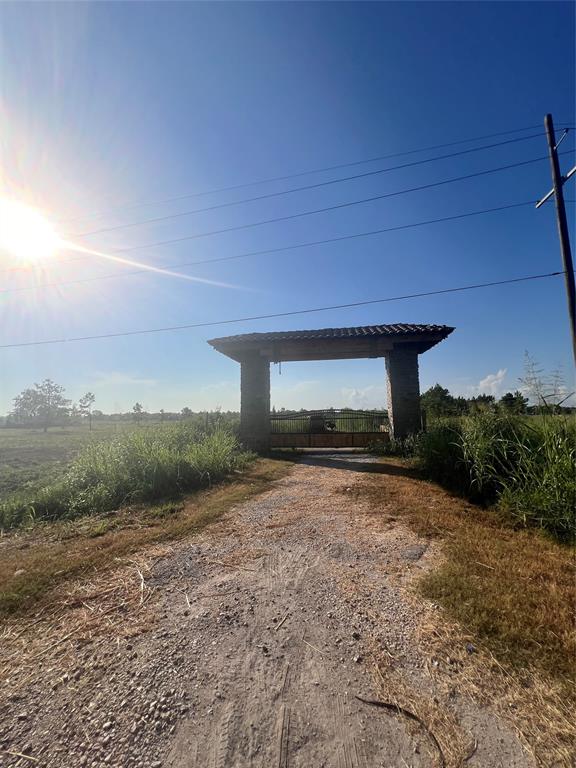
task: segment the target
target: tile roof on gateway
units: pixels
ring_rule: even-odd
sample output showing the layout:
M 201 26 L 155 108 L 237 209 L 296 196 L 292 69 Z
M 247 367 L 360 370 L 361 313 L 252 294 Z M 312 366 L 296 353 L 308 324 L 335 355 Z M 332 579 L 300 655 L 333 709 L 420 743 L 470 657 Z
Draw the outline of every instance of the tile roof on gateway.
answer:
M 403 324 L 376 325 L 353 327 L 287 331 L 260 333 L 250 333 L 212 339 L 207 342 L 212 345 L 241 343 L 248 342 L 267 342 L 285 340 L 326 339 L 340 339 L 354 337 L 390 337 L 432 334 L 436 336 L 441 335 L 444 339 L 453 331 L 453 327 L 443 325 L 425 324 Z

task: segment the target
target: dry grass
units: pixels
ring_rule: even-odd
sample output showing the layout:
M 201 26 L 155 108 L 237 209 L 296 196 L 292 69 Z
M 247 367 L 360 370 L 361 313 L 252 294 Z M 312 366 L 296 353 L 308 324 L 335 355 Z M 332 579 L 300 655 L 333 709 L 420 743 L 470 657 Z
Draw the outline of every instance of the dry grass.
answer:
M 431 757 L 430 765 L 440 765 L 452 768 L 464 765 L 467 758 L 473 754 L 474 744 L 460 724 L 457 716 L 449 704 L 449 696 L 441 697 L 430 695 L 430 691 L 418 692 L 406 680 L 404 675 L 393 666 L 387 658 L 380 656 L 380 660 L 373 659 L 373 674 L 375 686 L 380 698 L 413 713 L 437 742 L 437 748 L 432 742 L 428 744 Z M 438 754 L 438 747 L 442 753 Z
M 421 644 L 431 663 L 429 674 L 447 686 L 446 695 L 454 688 L 492 706 L 511 720 L 541 766 L 572 766 L 572 750 L 576 736 L 571 714 L 576 706 L 575 665 L 576 660 L 574 553 L 573 549 L 554 542 L 538 532 L 515 530 L 493 513 L 454 497 L 434 484 L 422 480 L 404 461 L 387 459 L 358 489 L 358 494 L 371 502 L 372 512 L 387 527 L 392 519 L 406 524 L 423 536 L 441 540 L 443 557 L 416 582 L 415 589 L 442 607 L 442 612 L 430 611 L 428 625 L 422 628 Z M 450 730 L 447 724 L 438 723 L 440 736 Z M 477 652 L 468 653 L 466 645 L 473 642 Z M 404 699 L 395 692 L 395 701 Z M 426 717 L 431 723 L 433 712 Z
M 398 460 L 388 460 L 380 465 L 380 473 L 387 475 L 385 484 L 376 473 L 359 492 L 369 496 L 376 514 L 388 520 L 391 513 L 423 536 L 443 538 L 444 561 L 421 580 L 419 587 L 423 594 L 439 603 L 470 632 L 483 641 L 500 660 L 514 666 L 534 665 L 553 675 L 568 677 L 573 674 L 576 655 L 576 635 L 573 618 L 575 575 L 574 549 L 547 538 L 539 532 L 514 530 L 494 513 L 475 506 L 444 491 L 434 484 L 419 479 L 415 472 Z
M 479 646 L 477 653 L 469 654 L 465 647 L 468 642 L 477 643 L 476 636 L 464 632 L 461 625 L 431 614 L 428 623 L 421 628 L 419 642 L 430 661 L 426 668 L 440 693 L 440 700 L 449 701 L 455 691 L 472 698 L 497 712 L 512 723 L 526 747 L 534 756 L 537 765 L 543 768 L 573 768 L 573 756 L 576 734 L 573 715 L 576 699 L 574 689 L 564 678 L 551 676 L 532 666 L 525 667 L 521 670 L 501 663 L 484 646 Z
M 55 589 L 65 581 L 94 573 L 143 548 L 164 542 L 178 539 L 200 530 L 232 506 L 260 493 L 291 468 L 289 463 L 276 460 L 258 460 L 243 473 L 211 490 L 199 492 L 188 497 L 185 503 L 173 503 L 148 507 L 133 507 L 96 518 L 92 517 L 66 523 L 56 523 L 39 526 L 28 532 L 18 532 L 0 539 L 0 616 L 28 610 L 34 605 L 51 600 Z
M 18 695 L 29 687 L 39 676 L 46 675 L 53 680 L 52 689 L 56 691 L 63 684 L 74 684 L 74 671 L 78 666 L 83 649 L 89 646 L 92 653 L 102 644 L 110 644 L 111 640 L 120 646 L 153 624 L 154 617 L 148 603 L 152 592 L 145 580 L 154 562 L 172 551 L 167 545 L 159 545 L 127 558 L 120 558 L 114 562 L 114 567 L 107 568 L 90 578 L 86 576 L 60 585 L 60 589 L 52 591 L 50 597 L 36 613 L 10 617 L 3 622 L 0 632 L 0 643 L 3 651 L 0 667 L 0 699 Z
M 535 665 L 554 676 L 573 675 L 576 644 L 573 620 L 574 594 L 574 569 L 569 552 L 540 536 L 521 532 L 512 532 L 476 522 L 467 528 L 460 527 L 444 545 L 445 561 L 439 568 L 425 576 L 420 585 L 420 592 L 442 604 L 462 625 L 489 645 L 498 658 L 513 666 Z

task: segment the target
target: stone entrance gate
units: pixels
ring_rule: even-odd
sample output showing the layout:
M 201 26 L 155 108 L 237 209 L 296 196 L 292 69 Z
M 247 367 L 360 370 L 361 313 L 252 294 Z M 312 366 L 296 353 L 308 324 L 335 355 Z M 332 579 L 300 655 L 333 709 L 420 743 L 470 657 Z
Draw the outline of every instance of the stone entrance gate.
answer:
M 420 395 L 418 365 L 418 356 L 446 338 L 455 329 L 441 325 L 396 324 L 266 333 L 252 333 L 213 339 L 208 341 L 214 349 L 241 363 L 241 439 L 249 448 L 265 453 L 271 446 L 270 413 L 270 362 L 374 358 L 385 358 L 386 365 L 389 430 L 393 439 L 400 439 L 421 430 Z

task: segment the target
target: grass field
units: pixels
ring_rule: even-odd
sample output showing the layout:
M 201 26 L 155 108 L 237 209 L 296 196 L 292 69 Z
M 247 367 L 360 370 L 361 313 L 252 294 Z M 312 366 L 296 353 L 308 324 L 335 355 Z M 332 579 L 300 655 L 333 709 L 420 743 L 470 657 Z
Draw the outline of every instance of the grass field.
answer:
M 131 504 L 179 498 L 184 493 L 211 486 L 235 471 L 241 471 L 253 457 L 240 447 L 232 429 L 220 422 L 209 424 L 200 419 L 180 422 L 100 427 L 91 433 L 70 430 L 36 433 L 28 432 L 12 433 L 5 436 L 5 454 L 4 492 L 0 500 L 0 527 L 8 529 L 41 521 L 73 518 L 105 512 Z
M 86 425 L 76 426 L 54 427 L 45 432 L 41 429 L 0 428 L 0 500 L 12 493 L 37 486 L 49 481 L 62 472 L 68 463 L 86 446 L 92 443 L 109 439 L 125 431 L 148 428 L 148 423 L 139 428 L 132 422 L 103 422 L 95 421 L 91 432 Z

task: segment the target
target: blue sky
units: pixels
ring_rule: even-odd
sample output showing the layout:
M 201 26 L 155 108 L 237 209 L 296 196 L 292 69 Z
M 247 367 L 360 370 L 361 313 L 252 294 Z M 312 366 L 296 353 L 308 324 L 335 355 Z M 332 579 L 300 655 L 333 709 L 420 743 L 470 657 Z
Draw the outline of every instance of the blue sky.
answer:
M 545 112 L 575 124 L 574 4 L 553 2 L 445 3 L 16 3 L 0 4 L 0 84 L 2 189 L 46 211 L 64 235 L 102 252 L 206 232 L 397 190 L 546 155 L 545 137 L 309 191 L 83 238 L 78 233 L 271 192 L 400 163 L 403 158 L 164 204 L 126 206 L 528 126 L 541 126 Z M 0 344 L 200 322 L 357 301 L 553 271 L 562 268 L 552 205 L 537 211 L 529 207 L 312 248 L 186 268 L 185 274 L 234 287 L 222 287 L 153 273 L 0 295 Z M 530 283 L 344 310 L 146 336 L 1 350 L 0 412 L 8 411 L 13 396 L 32 383 L 48 376 L 63 384 L 73 399 L 92 389 L 102 410 L 128 410 L 137 399 L 149 410 L 239 406 L 239 366 L 208 347 L 206 339 L 231 333 L 396 322 L 432 322 L 457 326 L 451 338 L 421 357 L 421 388 L 440 382 L 458 395 L 516 389 L 526 349 L 547 370 L 563 366 L 568 380 L 573 373 L 563 281 L 558 277 Z M 336 211 L 126 254 L 156 266 L 236 254 L 419 221 L 539 198 L 551 186 L 547 162 Z M 272 372 L 272 400 L 277 407 L 385 406 L 383 360 L 285 364 Z M 74 261 L 64 253 L 34 271 L 2 274 L 5 289 L 82 279 L 127 269 L 93 256 Z M 449 149 L 408 156 L 405 161 L 449 153 Z M 574 165 L 573 154 L 563 156 L 564 171 Z M 567 182 L 567 198 L 576 199 L 574 182 Z M 14 266 L 4 254 L 1 269 Z M 569 135 L 562 149 L 575 147 Z

